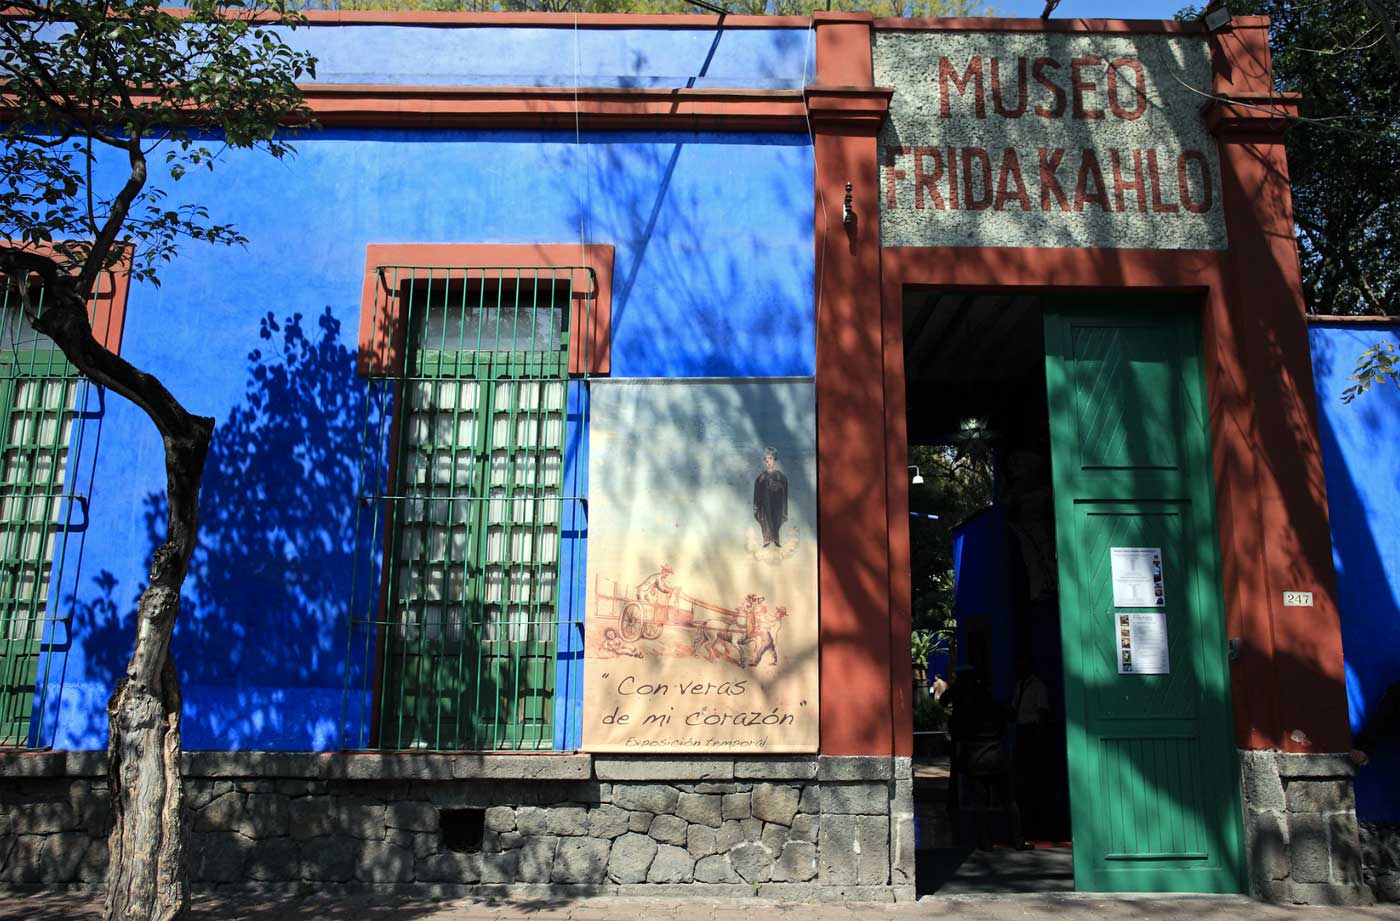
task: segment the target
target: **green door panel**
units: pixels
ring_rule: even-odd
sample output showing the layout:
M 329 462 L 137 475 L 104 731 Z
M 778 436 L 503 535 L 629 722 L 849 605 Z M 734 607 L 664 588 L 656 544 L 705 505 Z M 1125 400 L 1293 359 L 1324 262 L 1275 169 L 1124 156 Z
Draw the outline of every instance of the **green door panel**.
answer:
M 66 489 L 68 455 L 78 383 L 76 372 L 56 349 L 33 352 L 4 351 L 4 337 L 0 334 L 0 746 L 32 745 L 37 734 L 33 719 L 36 708 L 36 691 L 42 691 L 48 680 L 44 643 L 58 621 L 48 595 L 56 567 L 61 570 L 66 533 L 60 517 Z
M 421 285 L 409 301 L 410 350 L 403 378 L 396 382 L 400 409 L 393 530 L 385 573 L 387 603 L 377 744 L 380 748 L 450 750 L 546 750 L 553 746 L 553 704 L 557 629 L 556 592 L 568 366 L 567 283 L 525 278 L 490 290 Z
M 1163 891 L 1240 892 L 1244 887 L 1238 773 L 1232 730 L 1205 396 L 1196 316 L 1171 302 L 1065 300 L 1045 303 L 1047 393 L 1050 409 L 1062 634 L 1064 650 L 1076 888 L 1085 891 Z M 1115 608 L 1110 555 L 1113 547 L 1161 549 L 1163 605 L 1153 608 Z M 1165 616 L 1169 664 L 1166 674 L 1119 674 L 1119 614 L 1156 610 Z

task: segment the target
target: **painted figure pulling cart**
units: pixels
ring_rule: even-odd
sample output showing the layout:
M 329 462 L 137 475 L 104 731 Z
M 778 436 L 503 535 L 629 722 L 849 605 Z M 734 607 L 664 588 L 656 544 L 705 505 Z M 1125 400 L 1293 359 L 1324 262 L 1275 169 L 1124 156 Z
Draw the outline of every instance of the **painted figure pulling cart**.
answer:
M 631 590 L 621 583 L 600 577 L 595 582 L 595 613 L 602 619 L 616 619 L 621 638 L 627 642 L 661 639 L 667 628 L 679 629 L 690 640 L 671 651 L 652 650 L 655 654 L 693 656 L 715 660 L 724 659 L 741 666 L 753 665 L 770 652 L 776 665 L 777 651 L 773 635 L 787 612 L 783 607 L 770 615 L 761 595 L 748 594 L 738 608 L 730 608 L 692 597 L 675 585 L 673 568 L 665 564 Z

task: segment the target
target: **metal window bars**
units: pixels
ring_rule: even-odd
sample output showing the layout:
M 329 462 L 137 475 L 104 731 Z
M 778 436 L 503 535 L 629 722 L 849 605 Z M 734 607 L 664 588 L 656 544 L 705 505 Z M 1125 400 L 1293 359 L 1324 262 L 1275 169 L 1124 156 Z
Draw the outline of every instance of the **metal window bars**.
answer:
M 564 495 L 571 328 L 585 328 L 594 280 L 589 268 L 380 266 L 374 329 L 383 322 L 399 347 L 395 359 L 369 362 L 348 644 L 342 745 L 349 749 L 546 750 L 553 747 L 555 667 L 559 621 L 561 526 L 575 497 Z
M 81 452 L 84 416 L 76 407 L 86 405 L 88 381 L 80 376 L 49 338 L 31 329 L 14 285 L 0 275 L 0 747 L 41 747 L 45 734 L 44 720 L 62 687 L 62 666 L 72 615 L 50 595 L 52 587 L 64 584 L 64 569 L 78 557 L 76 546 L 70 547 L 74 509 L 85 498 L 74 493 L 68 467 L 70 455 Z

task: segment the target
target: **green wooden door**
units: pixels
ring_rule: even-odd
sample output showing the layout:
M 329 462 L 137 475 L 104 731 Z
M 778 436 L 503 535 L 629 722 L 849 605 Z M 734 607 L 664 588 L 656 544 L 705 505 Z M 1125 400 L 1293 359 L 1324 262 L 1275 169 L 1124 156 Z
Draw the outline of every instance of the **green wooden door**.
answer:
M 1196 315 L 1166 302 L 1103 302 L 1080 298 L 1045 303 L 1047 385 L 1050 410 L 1076 886 L 1083 891 L 1244 891 L 1238 775 L 1227 675 L 1227 652 L 1217 550 L 1207 411 Z

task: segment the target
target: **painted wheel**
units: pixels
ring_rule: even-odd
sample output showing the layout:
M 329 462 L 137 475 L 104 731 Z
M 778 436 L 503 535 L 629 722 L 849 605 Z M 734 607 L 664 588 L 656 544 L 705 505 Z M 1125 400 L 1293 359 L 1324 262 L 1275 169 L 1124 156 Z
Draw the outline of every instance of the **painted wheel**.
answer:
M 629 641 L 635 641 L 643 635 L 643 621 L 641 607 L 636 603 L 630 603 L 624 606 L 620 618 L 620 630 L 623 638 Z

